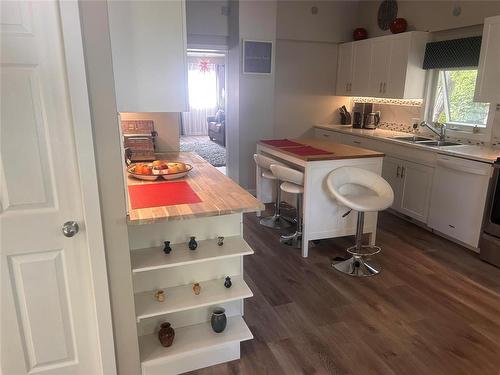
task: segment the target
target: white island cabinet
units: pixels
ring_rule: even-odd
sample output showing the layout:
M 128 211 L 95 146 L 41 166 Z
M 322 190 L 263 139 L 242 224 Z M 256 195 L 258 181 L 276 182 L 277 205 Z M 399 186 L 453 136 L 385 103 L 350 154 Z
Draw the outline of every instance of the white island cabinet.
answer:
M 110 29 L 113 68 L 118 112 L 180 112 L 187 111 L 188 106 L 187 93 L 187 65 L 185 1 L 181 0 L 170 0 L 168 1 L 108 1 L 108 13 Z
M 263 210 L 263 205 L 252 196 L 194 153 L 168 153 L 157 156 L 162 159 L 175 160 L 191 164 L 193 168 L 189 174 L 181 180 L 186 182 L 199 198 L 201 202 L 130 209 L 128 214 L 131 273 L 133 282 L 136 321 L 129 322 L 137 327 L 142 375 L 177 374 L 240 358 L 240 342 L 254 338 L 244 319 L 244 299 L 254 296 L 243 277 L 243 257 L 255 253 L 243 238 L 242 213 Z M 227 317 L 227 328 L 221 333 L 214 333 L 210 323 L 211 314 L 216 307 L 224 307 Z M 169 322 L 175 330 L 175 336 L 172 346 L 166 348 L 160 345 L 157 332 L 162 322 Z M 127 180 L 128 186 L 146 185 L 154 183 L 171 184 L 165 181 L 150 182 L 137 180 L 129 176 Z M 164 290 L 165 302 L 156 301 L 154 293 L 159 290 Z M 191 236 L 196 236 L 197 248 L 192 251 L 187 244 Z M 201 291 L 197 296 L 193 290 L 193 283 L 200 283 Z M 166 254 L 164 250 L 164 241 L 170 241 L 171 252 Z M 232 285 L 229 289 L 223 284 L 227 276 L 231 277 Z M 223 245 L 219 246 L 217 239 L 224 236 Z

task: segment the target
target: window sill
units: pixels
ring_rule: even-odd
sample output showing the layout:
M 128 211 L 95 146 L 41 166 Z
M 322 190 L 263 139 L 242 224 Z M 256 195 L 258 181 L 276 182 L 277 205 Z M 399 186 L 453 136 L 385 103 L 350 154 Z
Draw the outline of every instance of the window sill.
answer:
M 455 139 L 464 140 L 470 140 L 488 142 L 490 138 L 490 135 L 487 128 L 481 128 L 479 133 L 473 133 L 471 129 L 471 131 L 463 130 L 456 130 L 448 129 L 447 132 L 447 137 Z

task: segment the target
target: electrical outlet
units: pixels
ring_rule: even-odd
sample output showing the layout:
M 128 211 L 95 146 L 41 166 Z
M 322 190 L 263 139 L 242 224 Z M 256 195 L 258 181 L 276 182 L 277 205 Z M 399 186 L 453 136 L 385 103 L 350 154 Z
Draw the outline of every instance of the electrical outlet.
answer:
M 500 104 L 496 104 L 496 111 L 500 111 Z

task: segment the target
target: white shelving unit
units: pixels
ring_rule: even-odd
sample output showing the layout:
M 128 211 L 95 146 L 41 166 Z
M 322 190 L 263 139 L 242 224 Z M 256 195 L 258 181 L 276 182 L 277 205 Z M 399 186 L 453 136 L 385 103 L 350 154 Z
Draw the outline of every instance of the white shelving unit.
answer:
M 207 221 L 186 219 L 181 225 L 177 221 L 156 223 L 150 227 L 136 226 L 129 226 L 129 237 L 133 238 L 134 248 L 131 252 L 131 268 L 135 291 L 134 299 L 142 375 L 156 375 L 177 374 L 233 360 L 240 358 L 240 342 L 254 338 L 243 318 L 244 299 L 254 296 L 243 277 L 243 257 L 255 253 L 242 237 L 242 214 L 216 217 L 208 217 Z M 218 334 L 213 331 L 209 320 L 214 307 L 224 307 L 229 321 L 225 330 Z M 171 347 L 165 349 L 158 340 L 158 329 L 162 322 L 170 322 L 175 331 L 175 338 Z M 170 254 L 165 254 L 162 246 L 150 246 L 162 244 L 163 238 L 186 238 L 182 243 L 172 243 Z M 196 250 L 189 250 L 187 241 L 192 234 L 196 234 L 198 245 Z M 159 302 L 154 298 L 155 290 L 164 289 L 166 297 L 164 302 Z M 199 282 L 202 288 L 200 295 L 195 295 L 192 290 L 192 282 Z M 224 287 L 225 275 L 231 276 L 232 286 L 228 288 Z M 223 245 L 218 247 L 217 238 L 220 234 L 225 237 Z
M 155 300 L 154 295 L 155 291 L 148 291 L 135 294 L 135 301 L 137 320 L 139 322 L 143 319 L 161 315 L 193 309 L 227 302 L 252 297 L 253 293 L 243 279 L 242 275 L 231 277 L 232 285 L 230 289 L 224 286 L 224 278 L 207 281 L 202 283 L 203 292 L 196 296 L 192 291 L 192 285 L 183 285 L 175 287 L 163 289 L 166 295 L 165 301 L 161 303 Z
M 143 272 L 165 268 L 175 267 L 227 258 L 253 254 L 254 252 L 241 236 L 234 236 L 224 239 L 224 246 L 218 246 L 216 239 L 198 241 L 198 249 L 193 251 L 188 248 L 187 244 L 175 244 L 171 245 L 172 250 L 170 254 L 163 253 L 163 246 L 141 249 L 132 251 L 131 256 L 132 272 L 135 273 Z
M 160 345 L 156 333 L 139 337 L 139 342 L 141 357 L 141 361 L 143 365 L 159 364 L 163 361 L 168 361 L 189 354 L 194 354 L 214 346 L 243 341 L 252 339 L 253 335 L 249 329 L 241 316 L 228 318 L 227 326 L 224 332 L 220 333 L 214 333 L 209 322 L 185 327 L 176 330 L 174 343 L 171 347 L 165 348 Z

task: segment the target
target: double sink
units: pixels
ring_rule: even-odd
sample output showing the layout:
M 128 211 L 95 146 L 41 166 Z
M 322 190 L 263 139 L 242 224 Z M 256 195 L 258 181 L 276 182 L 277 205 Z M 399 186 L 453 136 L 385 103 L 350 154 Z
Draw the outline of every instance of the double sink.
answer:
M 417 136 L 399 136 L 397 137 L 391 137 L 391 139 L 393 139 L 405 142 L 418 144 L 421 145 L 432 147 L 455 146 L 460 146 L 461 144 L 459 143 L 447 141 L 434 140 L 430 138 L 423 137 Z

